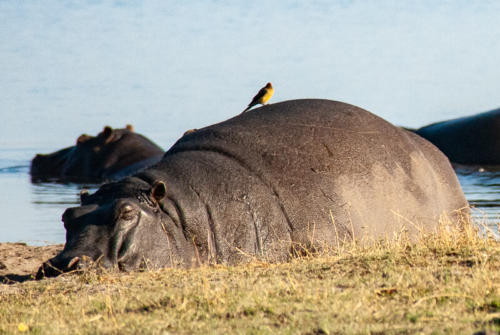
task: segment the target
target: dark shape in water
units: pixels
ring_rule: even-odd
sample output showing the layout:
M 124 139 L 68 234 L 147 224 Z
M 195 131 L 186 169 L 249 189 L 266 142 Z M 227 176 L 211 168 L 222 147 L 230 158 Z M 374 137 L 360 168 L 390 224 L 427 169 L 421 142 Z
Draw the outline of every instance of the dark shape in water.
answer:
M 64 182 L 86 182 L 99 183 L 105 181 L 116 180 L 128 176 L 161 160 L 164 151 L 154 143 L 142 135 L 135 133 L 129 124 L 125 129 L 113 129 L 107 125 L 97 136 L 81 135 L 77 140 L 75 145 L 47 155 L 38 154 L 32 159 L 30 172 L 33 182 L 49 181 Z
M 467 165 L 500 165 L 500 109 L 495 110 L 471 116 L 445 121 L 435 123 L 416 130 L 416 133 L 425 138 L 431 142 L 447 155 L 451 162 Z

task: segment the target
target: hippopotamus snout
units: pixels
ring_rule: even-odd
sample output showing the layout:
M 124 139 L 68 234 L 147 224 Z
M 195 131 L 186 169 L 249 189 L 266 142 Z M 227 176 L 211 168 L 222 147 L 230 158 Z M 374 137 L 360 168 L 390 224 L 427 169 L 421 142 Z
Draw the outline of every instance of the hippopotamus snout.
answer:
M 45 159 L 46 159 L 50 156 L 49 155 L 43 154 L 36 154 L 34 158 L 33 157 L 33 162 L 38 163 L 39 163 Z
M 37 175 L 42 173 L 40 172 L 43 172 L 45 163 L 46 163 L 47 158 L 46 155 L 40 154 L 38 154 L 33 158 L 30 169 L 30 173 L 33 175 Z
M 42 264 L 37 273 L 36 278 L 40 279 L 44 277 L 51 277 L 59 275 L 66 272 L 75 271 L 88 267 L 90 262 L 101 260 L 103 253 L 98 247 L 90 248 L 85 245 L 81 245 L 79 238 L 87 225 L 85 221 L 94 218 L 92 214 L 99 206 L 94 204 L 76 207 L 66 209 L 62 216 L 62 220 L 67 233 L 67 242 L 63 251 L 58 255 Z M 100 264 L 106 267 L 110 266 L 109 262 L 100 262 Z M 87 232 L 82 235 L 92 235 Z
M 64 258 L 55 256 L 52 260 L 45 261 L 39 269 L 36 275 L 36 279 L 41 279 L 45 277 L 52 277 L 57 276 L 63 273 L 71 271 L 78 270 L 81 266 L 80 262 L 81 258 L 77 256 L 70 258 Z
M 68 156 L 71 151 L 71 148 L 66 148 L 51 154 L 38 154 L 32 159 L 30 169 L 30 173 L 34 181 L 44 180 L 45 179 L 56 173 L 62 173 L 64 169 L 64 165 L 68 160 Z
M 145 216 L 138 205 L 134 205 L 132 201 L 118 201 L 107 205 L 92 204 L 69 208 L 63 213 L 62 218 L 66 232 L 66 244 L 62 252 L 42 265 L 37 274 L 37 278 L 56 276 L 66 272 L 76 271 L 92 267 L 92 263 L 98 264 L 100 267 L 107 268 L 117 267 L 123 270 L 131 267 L 129 263 L 134 264 L 142 259 L 131 256 L 129 251 L 134 245 L 133 239 L 136 226 L 140 218 Z
M 96 265 L 97 264 L 101 267 L 105 268 L 109 268 L 113 267 L 113 263 L 110 262 L 102 257 L 102 253 L 100 256 L 89 257 L 91 256 L 65 256 L 64 252 L 55 257 L 43 263 L 42 265 L 38 270 L 36 275 L 36 279 L 41 279 L 45 277 L 53 277 L 69 272 L 77 272 L 82 271 Z

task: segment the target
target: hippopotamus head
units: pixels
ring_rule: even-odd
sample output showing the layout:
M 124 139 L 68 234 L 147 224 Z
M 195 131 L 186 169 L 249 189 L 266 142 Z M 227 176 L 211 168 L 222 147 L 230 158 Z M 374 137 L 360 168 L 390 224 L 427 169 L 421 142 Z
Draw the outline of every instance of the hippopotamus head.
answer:
M 156 156 L 156 163 L 161 157 L 164 151 L 155 144 L 139 134 L 134 133 L 132 125 L 128 125 L 123 129 L 113 129 L 107 125 L 97 136 L 91 136 L 84 134 L 78 137 L 75 145 L 50 154 L 39 154 L 32 160 L 30 172 L 34 181 L 54 180 L 71 181 L 100 181 L 110 179 L 116 179 L 112 177 L 129 166 Z
M 83 192 L 81 196 L 81 206 L 67 209 L 62 216 L 66 233 L 66 243 L 64 249 L 55 257 L 44 263 L 38 271 L 37 278 L 41 278 L 45 276 L 55 276 L 61 273 L 79 269 L 87 265 L 86 260 L 90 259 L 102 267 L 124 270 L 143 268 L 154 268 L 181 265 L 185 259 L 175 258 L 174 255 L 184 255 L 186 260 L 190 260 L 189 243 L 183 243 L 183 233 L 181 225 L 174 221 L 165 214 L 165 207 L 169 206 L 162 204 L 162 200 L 166 200 L 166 186 L 164 182 L 157 181 L 151 186 L 145 182 L 136 178 L 128 178 L 118 183 L 105 184 L 93 195 Z

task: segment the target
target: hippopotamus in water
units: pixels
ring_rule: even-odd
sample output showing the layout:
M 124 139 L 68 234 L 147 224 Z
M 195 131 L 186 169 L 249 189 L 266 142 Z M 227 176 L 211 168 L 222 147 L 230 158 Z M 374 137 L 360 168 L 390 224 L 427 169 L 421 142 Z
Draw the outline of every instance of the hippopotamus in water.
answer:
M 68 208 L 62 216 L 67 233 L 64 250 L 40 268 L 38 278 L 76 269 L 83 255 L 100 262 L 102 266 L 126 270 L 145 267 L 195 266 L 204 262 L 234 264 L 255 257 L 271 261 L 284 261 L 296 252 L 338 245 L 347 240 L 370 241 L 405 233 L 414 238 L 419 230 L 427 231 L 436 229 L 440 215 L 455 216 L 468 206 L 455 174 L 446 157 L 433 145 L 415 134 L 398 128 L 362 109 L 348 104 L 326 100 L 307 99 L 282 102 L 262 107 L 215 125 L 196 130 L 177 141 L 159 163 L 133 176 L 103 186 L 93 194 L 82 194 L 80 207 Z
M 45 155 L 37 154 L 32 161 L 30 171 L 33 181 L 92 182 L 98 183 L 103 181 L 114 180 L 130 175 L 161 160 L 164 152 L 160 147 L 142 135 L 135 133 L 131 124 L 123 129 L 113 129 L 107 125 L 97 136 L 82 135 L 76 140 L 76 145 Z
M 476 115 L 435 123 L 416 130 L 416 133 L 428 140 L 438 147 L 452 162 L 465 165 L 500 165 L 500 109 L 496 109 L 488 112 L 481 113 Z

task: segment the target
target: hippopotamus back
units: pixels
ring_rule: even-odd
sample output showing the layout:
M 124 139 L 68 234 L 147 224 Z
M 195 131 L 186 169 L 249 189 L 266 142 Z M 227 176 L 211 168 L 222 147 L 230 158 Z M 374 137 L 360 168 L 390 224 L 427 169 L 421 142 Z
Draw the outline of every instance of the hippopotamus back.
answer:
M 494 110 L 474 115 L 435 123 L 416 130 L 416 133 L 436 145 L 452 162 L 467 165 L 500 165 L 500 109 Z
M 246 212 L 250 221 L 267 226 L 266 231 L 275 230 L 276 236 L 300 243 L 310 244 L 313 240 L 329 242 L 348 236 L 378 238 L 398 232 L 404 227 L 412 234 L 421 228 L 436 227 L 440 215 L 451 214 L 458 209 L 468 207 L 457 179 L 446 157 L 430 143 L 411 133 L 397 128 L 373 114 L 352 105 L 325 100 L 294 100 L 267 106 L 260 109 L 196 131 L 180 139 L 165 155 L 161 163 L 138 176 L 147 180 L 165 180 L 167 186 L 180 183 L 182 189 L 192 189 L 211 209 L 212 220 L 219 225 L 218 230 L 231 234 L 240 230 L 236 226 Z M 186 222 L 197 221 L 198 211 L 186 211 Z M 279 220 L 265 223 L 270 216 Z M 281 215 L 270 215 L 270 210 Z

